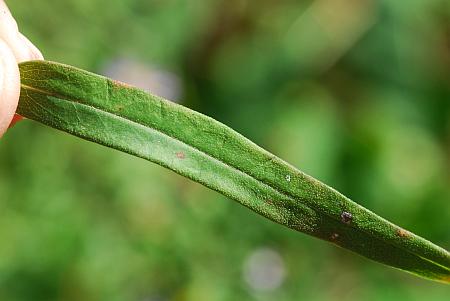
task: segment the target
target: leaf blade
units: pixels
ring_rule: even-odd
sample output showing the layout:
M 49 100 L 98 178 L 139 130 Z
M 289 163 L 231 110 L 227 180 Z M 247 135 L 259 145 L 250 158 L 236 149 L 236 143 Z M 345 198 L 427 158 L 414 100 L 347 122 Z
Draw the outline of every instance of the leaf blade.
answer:
M 379 262 L 431 279 L 444 282 L 450 282 L 450 254 L 445 250 L 381 218 L 350 200 L 333 189 L 305 174 L 261 148 L 226 126 L 208 117 L 184 107 L 100 76 L 69 66 L 48 62 L 28 62 L 20 65 L 22 80 L 22 90 L 19 111 L 21 115 L 88 140 L 105 145 L 154 162 L 202 184 L 231 198 L 269 219 L 298 231 L 329 241 Z

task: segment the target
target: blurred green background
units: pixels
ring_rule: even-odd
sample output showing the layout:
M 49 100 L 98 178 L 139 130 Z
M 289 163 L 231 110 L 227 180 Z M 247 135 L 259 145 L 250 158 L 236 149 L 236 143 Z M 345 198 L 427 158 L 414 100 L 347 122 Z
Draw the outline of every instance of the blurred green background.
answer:
M 22 30 L 42 51 L 47 59 L 66 63 L 123 80 L 150 90 L 220 120 L 309 174 L 329 184 L 366 207 L 404 227 L 448 249 L 450 244 L 450 2 L 445 0 L 308 0 L 28 0 L 7 1 Z M 27 120 L 9 131 L 0 144 L 0 300 L 132 300 L 141 301 L 196 300 L 449 300 L 449 286 L 429 282 L 356 256 L 329 244 L 276 225 L 218 194 L 150 163 L 64 134 Z

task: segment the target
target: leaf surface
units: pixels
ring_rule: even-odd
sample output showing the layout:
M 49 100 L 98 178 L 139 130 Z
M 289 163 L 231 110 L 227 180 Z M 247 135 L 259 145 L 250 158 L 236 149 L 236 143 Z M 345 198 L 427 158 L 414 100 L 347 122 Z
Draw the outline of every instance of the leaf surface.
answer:
M 204 115 L 122 83 L 69 66 L 51 62 L 34 61 L 20 64 L 22 87 L 18 113 L 28 118 L 79 137 L 149 160 L 210 188 L 234 200 L 273 221 L 293 229 L 333 243 L 376 261 L 437 281 L 450 283 L 450 253 L 426 240 L 391 223 L 359 205 L 328 186 L 309 176 L 253 143 L 228 127 Z

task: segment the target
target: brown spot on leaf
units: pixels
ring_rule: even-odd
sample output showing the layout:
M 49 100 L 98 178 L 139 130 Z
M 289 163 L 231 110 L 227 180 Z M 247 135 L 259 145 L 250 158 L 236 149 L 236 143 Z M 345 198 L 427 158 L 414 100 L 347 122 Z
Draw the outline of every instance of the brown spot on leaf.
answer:
M 273 200 L 269 199 L 267 199 L 266 198 L 265 203 L 269 205 L 273 205 Z
M 334 233 L 330 236 L 330 240 L 334 242 L 339 238 L 339 234 L 338 233 Z
M 403 229 L 398 229 L 396 232 L 396 233 L 399 237 L 406 238 L 410 236 L 409 232 Z
M 353 218 L 353 215 L 351 213 L 344 211 L 343 213 L 342 211 L 341 217 L 341 221 L 346 224 L 350 224 Z
M 185 154 L 182 152 L 177 152 L 176 155 L 177 158 L 181 159 L 185 159 Z
M 112 84 L 117 87 L 123 87 L 128 88 L 132 87 L 130 85 L 120 81 L 115 80 L 111 80 Z

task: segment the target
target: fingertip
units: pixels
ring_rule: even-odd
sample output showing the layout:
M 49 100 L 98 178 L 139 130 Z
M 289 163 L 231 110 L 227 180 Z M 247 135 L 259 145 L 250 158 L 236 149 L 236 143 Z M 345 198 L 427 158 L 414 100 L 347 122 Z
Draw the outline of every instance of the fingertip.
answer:
M 20 38 L 25 46 L 28 48 L 29 56 L 29 60 L 43 60 L 44 58 L 41 52 L 27 37 L 20 33 L 19 32 Z
M 14 55 L 17 62 L 20 62 L 29 60 L 29 50 L 26 44 L 22 40 L 19 32 L 17 23 L 11 14 L 6 4 L 2 1 L 0 1 L 0 37 L 9 47 Z
M 6 43 L 0 39 L 0 137 L 5 133 L 12 121 L 18 104 L 20 92 L 20 80 L 19 69 L 14 55 Z

